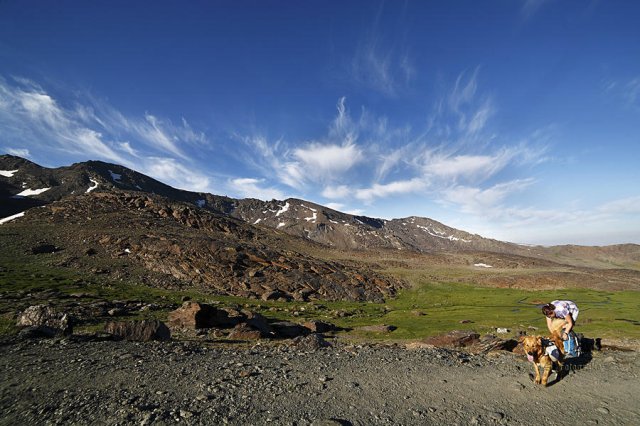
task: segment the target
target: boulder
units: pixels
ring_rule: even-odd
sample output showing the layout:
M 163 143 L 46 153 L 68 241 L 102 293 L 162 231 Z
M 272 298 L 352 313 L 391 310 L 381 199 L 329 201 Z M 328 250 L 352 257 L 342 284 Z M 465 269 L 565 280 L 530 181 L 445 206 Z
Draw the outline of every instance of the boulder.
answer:
M 73 323 L 73 318 L 67 313 L 56 311 L 53 307 L 46 305 L 34 305 L 25 309 L 18 317 L 17 326 L 22 327 L 47 327 L 54 330 L 58 333 L 68 335 L 72 333 Z
M 219 314 L 218 318 L 220 321 L 219 327 L 224 328 L 230 328 L 235 326 L 240 323 L 245 321 L 246 315 L 240 309 L 228 307 L 218 308 L 218 309 L 224 312 Z M 226 319 L 224 318 L 226 314 Z
M 163 322 L 155 320 L 142 320 L 138 321 L 108 322 L 105 326 L 105 331 L 110 334 L 118 338 L 131 341 L 138 341 L 145 342 L 155 340 L 163 341 L 166 340 L 170 340 L 171 334 L 169 329 Z
M 288 299 L 291 297 L 286 294 L 286 293 L 276 290 L 272 291 L 268 291 L 262 294 L 261 299 L 265 301 L 272 300 L 284 299 Z
M 258 330 L 254 329 L 246 323 L 241 323 L 236 325 L 233 330 L 229 333 L 228 337 L 231 339 L 240 340 L 256 340 L 262 338 L 262 333 Z
M 303 326 L 310 330 L 313 333 L 323 333 L 338 330 L 338 327 L 330 323 L 314 320 L 303 323 Z
M 272 328 L 268 323 L 266 318 L 261 314 L 246 310 L 240 311 L 245 317 L 244 322 L 252 328 L 260 331 L 263 337 L 269 336 L 273 334 L 274 332 Z
M 314 291 L 309 289 L 302 289 L 293 293 L 293 299 L 297 301 L 308 301 L 310 296 L 314 293 Z
M 241 318 L 233 318 L 225 311 L 206 304 L 196 303 L 198 302 L 185 301 L 181 307 L 169 313 L 168 319 L 168 323 L 171 328 L 182 329 L 197 329 L 217 327 L 230 327 L 240 322 Z
M 307 336 L 299 336 L 294 339 L 290 345 L 294 347 L 299 350 L 306 351 L 315 351 L 322 348 L 326 347 L 331 346 L 328 342 L 326 342 L 321 334 L 314 333 Z

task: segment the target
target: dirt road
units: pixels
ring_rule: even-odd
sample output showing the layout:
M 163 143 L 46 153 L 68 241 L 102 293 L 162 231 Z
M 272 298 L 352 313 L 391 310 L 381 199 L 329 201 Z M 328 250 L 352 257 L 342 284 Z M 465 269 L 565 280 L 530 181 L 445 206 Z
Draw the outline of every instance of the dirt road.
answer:
M 640 360 L 637 352 L 605 349 L 571 365 L 567 376 L 545 388 L 532 383 L 528 376 L 532 367 L 521 355 L 505 352 L 476 355 L 436 348 L 407 349 L 397 346 L 336 346 L 308 352 L 286 346 L 241 348 L 185 343 L 80 342 L 62 339 L 4 341 L 0 346 L 0 423 L 4 425 L 29 424 L 220 424 L 345 425 L 400 424 L 404 425 L 495 424 L 598 424 L 625 425 L 640 424 Z

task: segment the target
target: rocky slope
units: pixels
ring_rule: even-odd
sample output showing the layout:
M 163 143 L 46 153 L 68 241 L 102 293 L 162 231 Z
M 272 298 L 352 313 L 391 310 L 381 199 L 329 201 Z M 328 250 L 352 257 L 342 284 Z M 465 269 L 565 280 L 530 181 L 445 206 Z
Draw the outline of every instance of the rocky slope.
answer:
M 20 157 L 1 155 L 0 163 L 0 219 L 20 213 L 32 207 L 44 205 L 69 195 L 78 195 L 99 189 L 103 192 L 116 189 L 160 195 L 175 201 L 188 203 L 197 208 L 237 218 L 259 227 L 267 227 L 333 248 L 350 250 L 397 249 L 427 253 L 445 251 L 451 252 L 480 251 L 541 258 L 582 266 L 640 269 L 640 245 L 628 244 L 600 247 L 560 246 L 547 248 L 538 246 L 532 247 L 489 239 L 447 226 L 432 219 L 420 217 L 386 220 L 346 214 L 307 201 L 295 199 L 263 201 L 254 199 L 235 199 L 218 195 L 180 190 L 122 166 L 96 161 L 91 161 L 53 169 L 45 168 Z
M 385 220 L 346 214 L 309 202 L 295 199 L 264 201 L 253 199 L 239 200 L 211 194 L 178 190 L 132 170 L 114 164 L 92 161 L 54 169 L 44 168 L 19 157 L 5 155 L 0 157 L 0 197 L 7 201 L 0 211 L 0 217 L 6 217 L 23 211 L 33 206 L 46 204 L 68 195 L 86 193 L 98 189 L 102 191 L 117 189 L 161 195 L 170 199 L 192 204 L 196 207 L 242 219 L 250 224 L 272 228 L 335 248 L 346 249 L 404 249 L 421 251 L 444 250 L 477 250 L 503 252 L 522 252 L 528 249 L 518 245 L 488 239 L 449 227 L 431 219 L 415 217 L 391 220 Z
M 252 199 L 239 200 L 215 195 L 178 190 L 134 171 L 117 165 L 94 161 L 54 169 L 44 168 L 22 158 L 5 155 L 0 157 L 0 216 L 0 236 L 5 240 L 18 232 L 24 251 L 55 242 L 63 249 L 59 265 L 94 271 L 108 270 L 112 278 L 137 280 L 154 286 L 171 287 L 194 287 L 236 296 L 293 299 L 323 298 L 334 300 L 380 300 L 395 293 L 405 284 L 371 271 L 395 266 L 374 261 L 367 268 L 361 260 L 392 258 L 398 253 L 405 257 L 421 256 L 415 263 L 426 266 L 472 268 L 455 271 L 455 276 L 431 274 L 433 280 L 460 280 L 500 287 L 549 288 L 580 286 L 608 290 L 637 288 L 640 277 L 640 246 L 632 244 L 601 247 L 560 246 L 554 247 L 529 247 L 488 239 L 446 226 L 431 219 L 416 217 L 388 220 L 349 215 L 309 202 L 295 199 L 263 201 Z M 325 259 L 350 258 L 354 261 L 319 260 L 320 251 Z
M 398 280 L 381 275 L 363 265 L 321 260 L 292 249 L 291 237 L 268 229 L 258 229 L 232 217 L 215 213 L 156 195 L 114 189 L 107 192 L 94 191 L 78 195 L 71 195 L 37 209 L 30 209 L 23 217 L 2 225 L 0 237 L 8 243 L 3 246 L 4 255 L 11 256 L 11 252 L 29 253 L 56 252 L 56 266 L 79 269 L 91 273 L 109 274 L 112 279 L 142 282 L 155 287 L 199 289 L 218 294 L 267 299 L 306 300 L 310 299 L 380 301 L 395 294 L 404 284 Z M 21 238 L 9 243 L 10 235 L 19 234 Z

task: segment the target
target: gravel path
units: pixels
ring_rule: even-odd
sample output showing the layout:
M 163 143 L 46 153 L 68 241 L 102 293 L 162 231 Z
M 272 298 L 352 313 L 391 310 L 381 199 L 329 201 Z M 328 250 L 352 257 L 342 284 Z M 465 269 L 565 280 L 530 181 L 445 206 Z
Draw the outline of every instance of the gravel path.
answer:
M 151 343 L 114 342 L 81 342 L 64 338 L 0 342 L 0 376 L 1 380 L 0 425 L 34 424 L 155 424 L 213 425 L 218 424 L 348 425 L 397 424 L 407 425 L 492 424 L 600 424 L 623 425 L 640 424 L 639 353 L 608 350 L 597 352 L 583 365 L 574 365 L 563 379 L 546 388 L 533 384 L 527 376 L 533 370 L 523 356 L 502 352 L 485 355 L 473 355 L 437 348 L 406 349 L 398 346 L 336 346 L 309 352 L 283 345 L 226 348 L 220 344 L 203 345 L 189 342 Z

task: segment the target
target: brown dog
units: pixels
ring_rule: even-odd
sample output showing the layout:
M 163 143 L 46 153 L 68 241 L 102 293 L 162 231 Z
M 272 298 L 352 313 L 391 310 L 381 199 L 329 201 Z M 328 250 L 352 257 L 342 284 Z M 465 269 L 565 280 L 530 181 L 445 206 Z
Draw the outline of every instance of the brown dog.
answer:
M 541 336 L 522 336 L 519 340 L 523 345 L 528 360 L 534 364 L 535 377 L 534 382 L 537 384 L 541 384 L 547 386 L 549 376 L 554 362 L 546 352 L 545 340 L 549 340 L 553 342 L 561 353 L 558 363 L 560 370 L 563 365 L 561 360 L 564 354 L 563 344 L 559 334 L 555 332 L 552 335 L 551 339 L 546 339 Z M 540 366 L 543 370 L 542 376 L 540 373 Z

